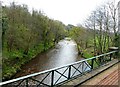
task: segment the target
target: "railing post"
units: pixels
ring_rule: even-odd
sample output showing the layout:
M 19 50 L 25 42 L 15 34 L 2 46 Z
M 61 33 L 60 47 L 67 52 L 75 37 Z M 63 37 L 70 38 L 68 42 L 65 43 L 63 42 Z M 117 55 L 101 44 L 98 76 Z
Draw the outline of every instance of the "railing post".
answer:
M 54 70 L 52 70 L 51 82 L 51 87 L 55 86 L 54 85 Z
M 98 58 L 99 62 L 99 65 L 102 65 L 102 63 L 104 60 L 104 58 L 100 57 Z
M 99 59 L 103 60 L 101 61 L 101 65 L 106 63 L 106 56 L 104 55 Z
M 91 69 L 93 69 L 94 65 L 94 59 L 92 59 L 91 62 Z
M 26 79 L 26 87 L 28 87 L 28 79 Z
M 112 52 L 110 55 L 110 62 L 112 59 Z
M 71 64 L 69 67 L 68 75 L 68 79 L 72 78 L 71 77 Z

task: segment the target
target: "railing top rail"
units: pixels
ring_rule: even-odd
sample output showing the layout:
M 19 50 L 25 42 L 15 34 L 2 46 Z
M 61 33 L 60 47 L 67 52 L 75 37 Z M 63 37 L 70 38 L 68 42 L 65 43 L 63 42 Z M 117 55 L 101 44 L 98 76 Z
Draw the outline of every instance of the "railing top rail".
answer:
M 51 71 L 60 69 L 68 66 L 77 64 L 83 62 L 97 58 L 102 57 L 100 56 L 105 56 L 116 52 L 118 51 L 113 51 L 103 54 L 93 57 L 79 61 L 72 63 L 62 66 L 51 69 L 40 72 L 28 75 L 24 76 L 14 79 L 3 82 L 0 83 L 0 86 L 3 85 L 14 82 L 25 79 L 35 76 L 42 74 L 44 74 L 48 72 L 52 72 Z

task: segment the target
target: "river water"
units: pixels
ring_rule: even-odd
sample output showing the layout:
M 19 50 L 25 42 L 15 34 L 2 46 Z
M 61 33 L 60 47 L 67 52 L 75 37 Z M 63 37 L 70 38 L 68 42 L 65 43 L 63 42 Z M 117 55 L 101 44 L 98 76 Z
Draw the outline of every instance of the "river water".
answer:
M 71 63 L 78 61 L 83 59 L 84 58 L 80 58 L 78 55 L 77 45 L 76 45 L 75 41 L 65 38 L 67 39 L 64 39 L 60 41 L 59 42 L 55 47 L 56 48 L 51 49 L 48 51 L 44 53 L 39 54 L 38 56 L 25 65 L 23 66 L 21 71 L 15 75 L 15 78 L 26 75 L 31 74 L 33 73 L 42 71 L 50 69 L 57 67 L 58 67 Z

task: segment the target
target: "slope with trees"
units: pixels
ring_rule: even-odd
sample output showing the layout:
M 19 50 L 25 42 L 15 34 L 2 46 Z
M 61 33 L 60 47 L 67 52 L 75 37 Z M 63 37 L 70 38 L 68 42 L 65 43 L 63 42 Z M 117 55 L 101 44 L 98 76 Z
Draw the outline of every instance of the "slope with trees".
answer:
M 28 62 L 33 58 L 39 53 L 43 52 L 49 49 L 55 45 L 55 43 L 56 43 L 63 38 L 64 38 L 66 31 L 64 28 L 65 26 L 62 22 L 55 20 L 51 19 L 46 16 L 40 11 L 32 10 L 32 12 L 29 12 L 27 5 L 17 5 L 13 2 L 8 6 L 2 6 L 2 37 L 3 59 L 3 80 L 8 79 L 10 79 L 15 73 L 21 69 L 20 67 L 24 64 Z

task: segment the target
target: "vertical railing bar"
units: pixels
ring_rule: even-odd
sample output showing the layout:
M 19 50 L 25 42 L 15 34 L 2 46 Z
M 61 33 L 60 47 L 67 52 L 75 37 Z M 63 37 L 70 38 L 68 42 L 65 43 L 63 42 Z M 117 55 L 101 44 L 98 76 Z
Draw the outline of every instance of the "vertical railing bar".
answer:
M 98 58 L 99 65 L 103 65 L 102 64 L 103 61 L 102 56 Z M 103 54 L 103 56 L 104 56 L 104 55 Z
M 94 63 L 94 59 L 91 59 L 91 70 L 92 70 L 94 66 L 93 67 Z
M 55 86 L 56 84 L 62 76 L 64 76 L 66 78 L 68 77 L 64 75 L 64 73 L 68 70 L 68 66 L 67 69 L 63 72 L 63 75 L 62 74 L 57 71 L 56 69 L 56 73 L 57 72 L 61 75 L 58 79 L 54 84 Z
M 110 62 L 112 59 L 112 54 L 110 54 Z
M 68 79 L 72 78 L 71 77 L 71 65 L 67 67 L 69 68 L 68 75 Z
M 99 67 L 100 65 L 97 61 L 96 59 L 94 60 Z
M 81 62 L 79 66 L 76 68 L 80 69 L 79 68 L 83 63 L 85 61 Z M 72 75 L 71 77 L 75 75 L 74 74 L 78 71 L 76 70 Z M 82 72 L 81 73 L 82 75 Z
M 61 73 L 56 70 L 55 71 L 60 74 L 60 75 L 65 77 L 66 78 L 68 77 L 63 74 L 67 71 L 68 67 L 63 73 Z
M 50 71 L 52 72 L 51 81 L 51 87 L 55 86 L 54 85 L 54 70 Z
M 28 77 L 26 80 L 26 87 L 28 87 Z
M 98 58 L 99 59 L 102 58 L 104 60 L 102 61 L 104 63 L 105 62 L 106 63 L 106 60 L 105 60 L 106 58 L 105 58 L 108 55 L 110 59 L 110 61 L 112 60 L 112 56 L 114 56 L 114 54 L 116 54 L 116 52 L 110 52 L 110 53 L 103 54 L 103 55 L 97 56 L 94 58 L 93 59 L 88 59 L 91 60 L 91 67 L 89 68 L 94 69 L 94 62 L 98 63 L 98 61 L 96 60 Z M 43 79 L 42 81 L 44 81 L 44 79 L 52 72 L 52 75 L 51 75 L 51 86 L 53 86 L 54 85 L 54 77 L 56 77 L 54 76 L 54 73 L 56 69 L 49 70 L 50 73 L 45 76 L 45 78 Z M 25 83 L 26 84 L 26 87 L 28 87 L 29 84 L 28 81 L 29 81 L 30 76 L 25 77 L 24 78 L 22 77 L 23 78 L 17 79 L 17 81 L 20 81 L 20 79 L 22 80 L 18 85 L 18 87 L 23 81 L 27 81 Z M 81 71 L 78 70 L 79 68 L 77 69 L 76 67 L 72 66 L 77 63 L 74 63 L 70 65 L 71 64 L 67 65 L 67 68 L 69 66 L 68 79 L 70 79 L 71 78 L 71 67 L 74 67 L 78 71 L 81 73 Z M 8 82 L 6 82 L 6 84 L 11 83 L 12 80 Z M 34 76 L 37 75 L 37 74 L 34 74 Z M 83 71 L 83 67 L 82 67 L 82 71 Z M 62 66 L 61 68 L 63 68 Z M 41 74 L 38 74 L 41 75 Z M 2 83 L 5 84 L 5 83 Z M 57 68 L 57 69 L 59 69 Z M 75 72 L 76 73 L 76 71 Z M 15 81 L 13 80 L 15 82 Z M 102 57 L 103 57 L 103 58 Z M 78 63 L 78 62 L 77 62 Z M 81 62 L 82 63 L 82 62 Z M 99 64 L 98 64 L 99 65 Z M 22 80 L 23 79 L 23 80 Z
M 71 76 L 72 78 L 74 75 L 77 71 L 76 68 L 75 70 Z M 80 67 L 81 63 L 80 65 L 77 67 Z M 73 66 L 73 65 L 72 64 L 72 66 Z
M 82 74 L 84 74 L 76 68 L 77 67 L 71 66 L 73 67 L 79 72 Z M 73 76 L 73 75 L 72 74 L 72 76 Z

